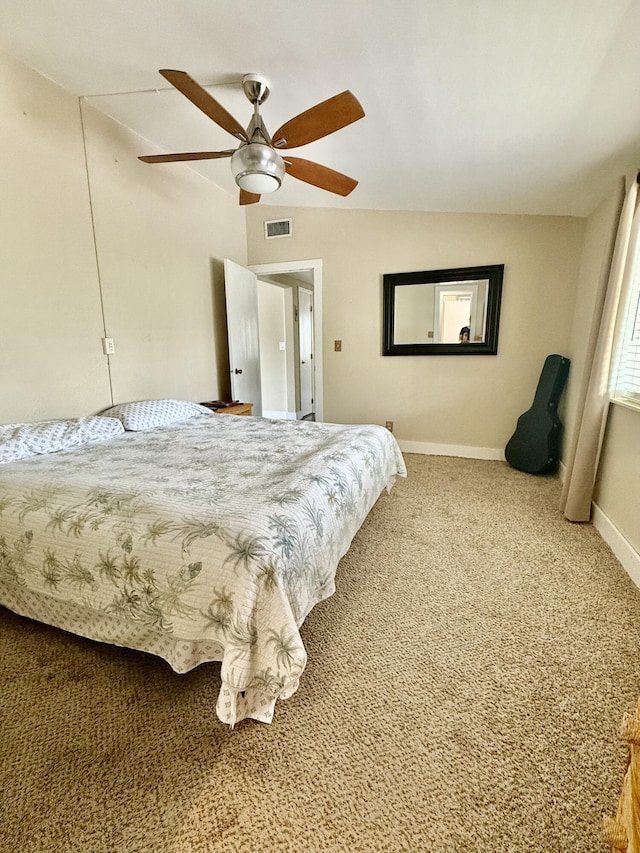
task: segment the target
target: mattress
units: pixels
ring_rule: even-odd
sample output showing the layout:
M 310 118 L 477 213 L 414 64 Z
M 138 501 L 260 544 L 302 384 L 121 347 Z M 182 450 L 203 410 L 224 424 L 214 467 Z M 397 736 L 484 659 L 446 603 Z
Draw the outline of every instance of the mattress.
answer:
M 407 471 L 396 441 L 386 429 L 373 425 L 341 425 L 206 414 L 179 423 L 122 435 L 101 443 L 0 465 L 0 604 L 20 614 L 89 638 L 151 653 L 165 659 L 178 674 L 209 661 L 221 661 L 217 716 L 231 726 L 248 717 L 270 723 L 277 701 L 295 693 L 307 659 L 298 629 L 313 606 L 334 593 L 337 564 L 381 492 Z

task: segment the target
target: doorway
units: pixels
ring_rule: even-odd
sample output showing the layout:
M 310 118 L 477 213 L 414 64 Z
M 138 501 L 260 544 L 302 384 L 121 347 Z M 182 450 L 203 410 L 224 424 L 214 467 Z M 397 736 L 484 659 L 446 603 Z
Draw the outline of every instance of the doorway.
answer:
M 259 288 L 259 302 L 270 312 L 265 322 L 260 324 L 260 334 L 264 341 L 260 356 L 264 416 L 296 419 L 323 420 L 322 351 L 322 260 L 313 260 L 255 265 L 248 267 L 257 276 Z
M 439 284 L 435 286 L 435 313 L 434 324 L 436 333 L 434 343 L 460 343 L 462 332 L 466 329 L 467 341 L 477 340 L 478 288 L 476 282 L 467 283 Z

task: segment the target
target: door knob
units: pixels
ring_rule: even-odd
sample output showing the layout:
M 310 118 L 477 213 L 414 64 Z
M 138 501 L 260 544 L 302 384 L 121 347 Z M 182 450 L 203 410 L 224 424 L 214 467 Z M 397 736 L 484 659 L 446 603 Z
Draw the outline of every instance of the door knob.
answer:
M 236 373 L 234 374 L 242 374 L 242 369 L 238 369 L 236 368 L 234 372 Z

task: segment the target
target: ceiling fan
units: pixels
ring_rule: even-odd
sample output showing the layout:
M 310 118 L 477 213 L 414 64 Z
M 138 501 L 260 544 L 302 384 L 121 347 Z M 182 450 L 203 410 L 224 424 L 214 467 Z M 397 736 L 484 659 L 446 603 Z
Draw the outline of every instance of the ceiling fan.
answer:
M 279 155 L 279 150 L 295 148 L 320 139 L 364 117 L 364 110 L 351 92 L 345 91 L 314 106 L 286 122 L 271 137 L 267 131 L 258 108 L 270 96 L 269 82 L 259 74 L 246 74 L 242 79 L 243 91 L 255 109 L 246 131 L 227 110 L 185 72 L 165 69 L 158 72 L 171 84 L 218 125 L 240 141 L 239 148 L 212 152 L 192 152 L 138 157 L 144 163 L 160 163 L 225 158 L 231 158 L 231 169 L 240 191 L 240 205 L 258 203 L 261 195 L 278 190 L 285 174 L 342 196 L 348 195 L 358 184 L 354 179 L 320 164 L 301 158 Z

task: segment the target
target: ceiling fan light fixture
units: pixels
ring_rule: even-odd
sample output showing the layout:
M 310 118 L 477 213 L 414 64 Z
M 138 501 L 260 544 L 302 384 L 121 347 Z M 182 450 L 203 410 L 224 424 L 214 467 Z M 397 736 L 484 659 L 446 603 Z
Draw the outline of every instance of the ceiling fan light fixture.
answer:
M 236 150 L 231 159 L 231 168 L 237 185 L 242 189 L 250 193 L 261 195 L 267 194 L 278 190 L 282 182 L 285 172 L 285 165 L 281 156 L 268 145 L 260 143 L 249 143 Z
M 269 194 L 278 190 L 280 186 L 280 182 L 273 176 L 260 173 L 246 173 L 236 177 L 236 184 L 243 190 L 252 194 L 261 195 Z

